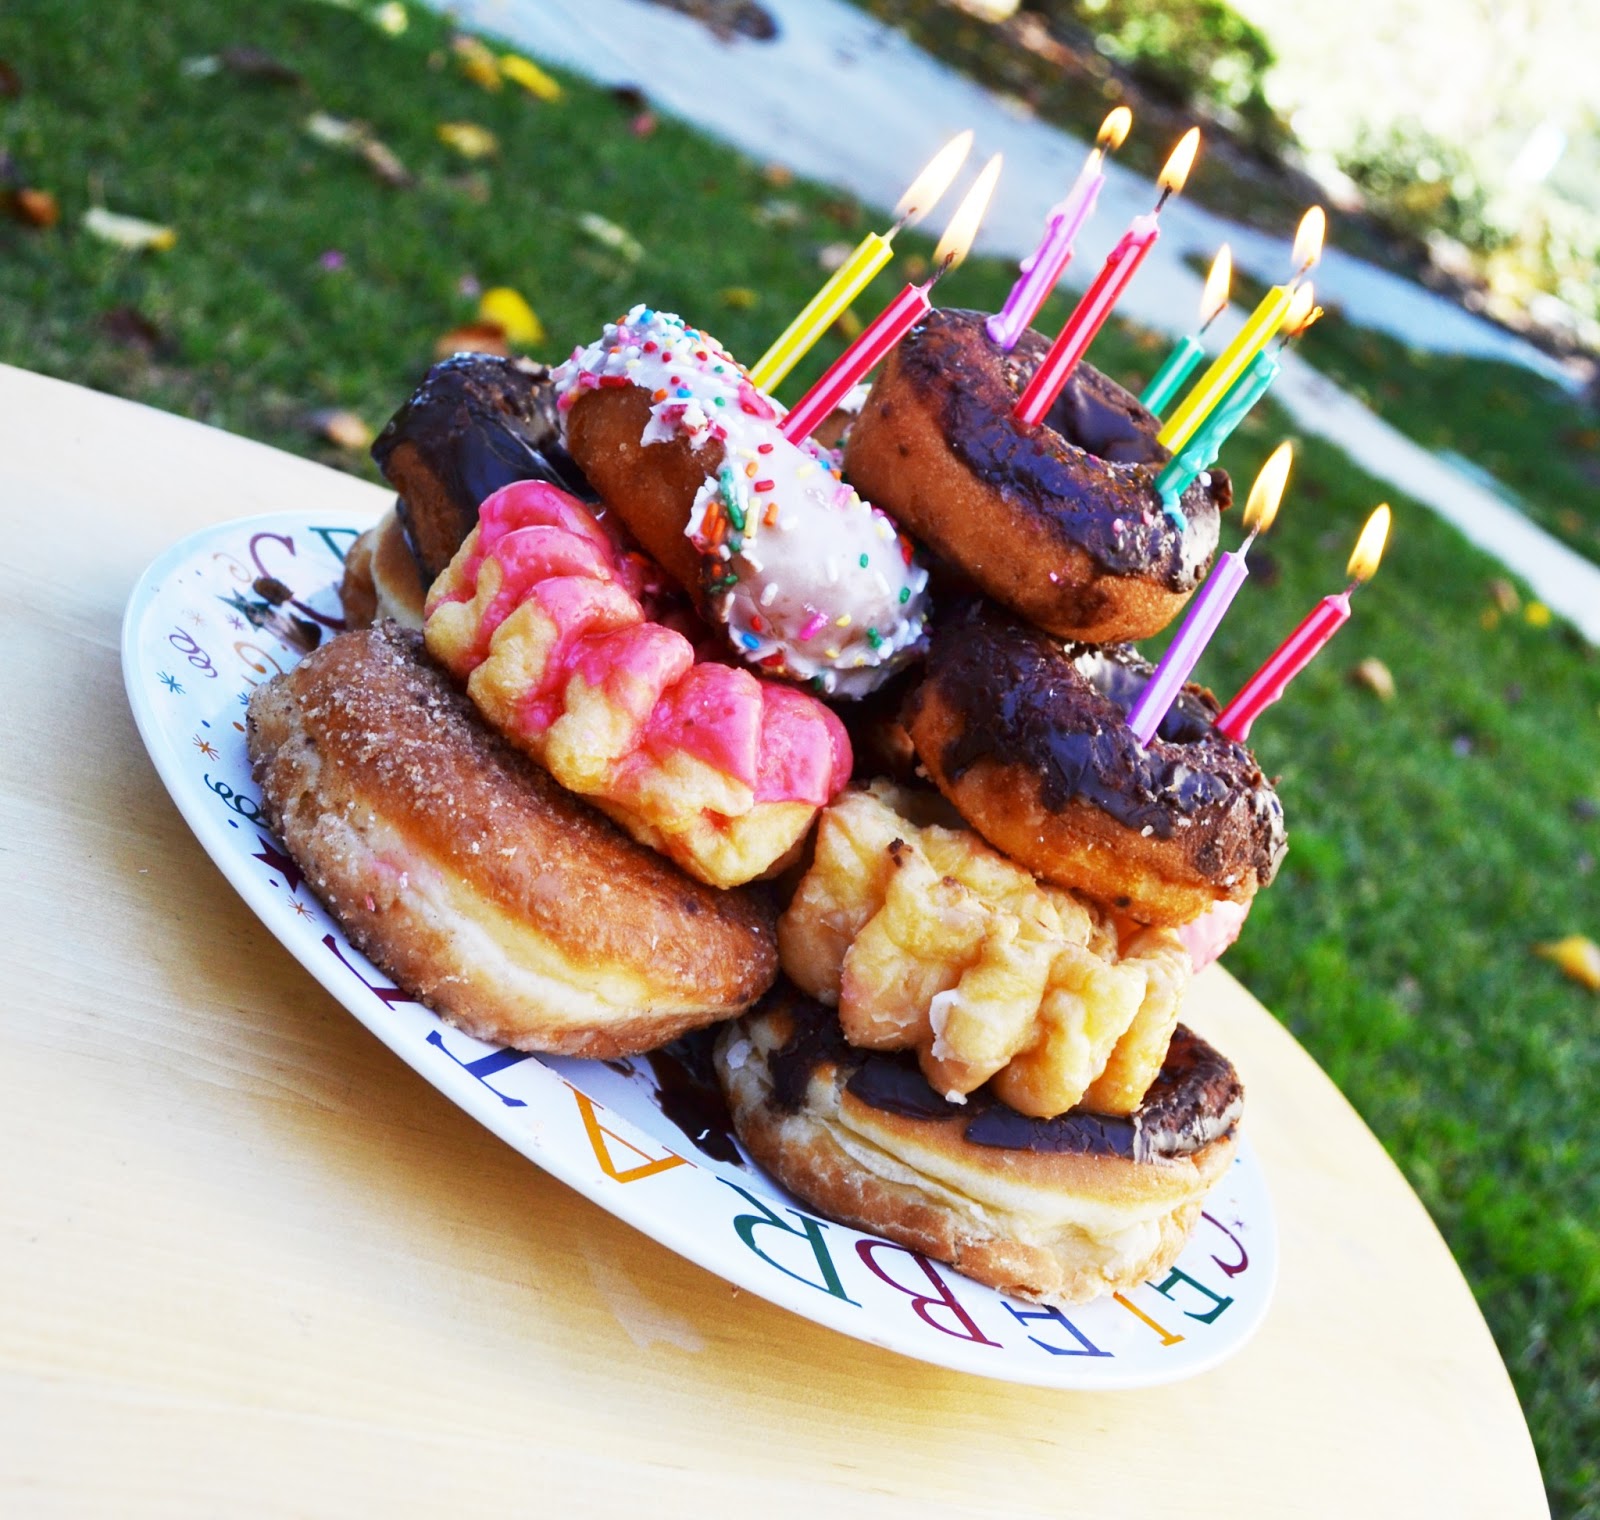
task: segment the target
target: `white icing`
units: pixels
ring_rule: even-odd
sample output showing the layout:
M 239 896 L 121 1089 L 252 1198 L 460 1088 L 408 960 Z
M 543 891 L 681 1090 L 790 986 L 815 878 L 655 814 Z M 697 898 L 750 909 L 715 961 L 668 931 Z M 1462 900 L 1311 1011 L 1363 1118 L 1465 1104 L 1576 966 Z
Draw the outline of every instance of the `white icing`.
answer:
M 925 627 L 927 575 L 890 519 L 841 481 L 837 455 L 808 440 L 792 445 L 776 427 L 784 409 L 753 387 L 742 367 L 714 339 L 672 315 L 640 305 L 552 373 L 563 415 L 578 395 L 603 385 L 632 384 L 652 394 L 651 418 L 640 438 L 644 446 L 683 437 L 697 453 L 713 441 L 723 444 L 723 462 L 698 491 L 686 531 L 721 584 L 712 586 L 708 601 L 742 659 L 762 670 L 804 681 L 826 693 L 857 697 L 873 689 L 921 643 Z

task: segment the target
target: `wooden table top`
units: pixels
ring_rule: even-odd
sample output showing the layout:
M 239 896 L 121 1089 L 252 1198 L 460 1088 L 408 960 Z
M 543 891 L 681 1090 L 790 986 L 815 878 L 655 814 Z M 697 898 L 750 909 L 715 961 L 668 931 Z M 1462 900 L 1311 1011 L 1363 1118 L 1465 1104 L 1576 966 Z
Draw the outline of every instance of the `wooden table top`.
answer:
M 1548 1515 L 1536 1460 L 1510 1381 L 1465 1282 L 1417 1198 L 1346 1101 L 1286 1031 L 1220 968 L 1199 978 L 1184 1017 L 1234 1057 L 1250 1093 L 1246 1122 L 1271 1188 L 1282 1241 L 1277 1297 L 1257 1338 L 1219 1369 L 1179 1385 L 1115 1395 L 1051 1392 L 944 1371 L 843 1337 L 735 1289 L 616 1220 L 499 1142 L 385 1049 L 311 979 L 236 897 L 188 831 L 144 753 L 124 696 L 117 646 L 123 603 L 156 554 L 203 525 L 309 503 L 380 514 L 390 498 L 374 486 L 184 420 L 0 365 L 0 597 L 9 737 L 0 752 L 9 1008 L 0 1030 L 7 1094 L 0 1111 L 0 1507 L 6 1514 L 470 1514 L 527 1510 L 715 1514 L 740 1507 L 847 1514 Z

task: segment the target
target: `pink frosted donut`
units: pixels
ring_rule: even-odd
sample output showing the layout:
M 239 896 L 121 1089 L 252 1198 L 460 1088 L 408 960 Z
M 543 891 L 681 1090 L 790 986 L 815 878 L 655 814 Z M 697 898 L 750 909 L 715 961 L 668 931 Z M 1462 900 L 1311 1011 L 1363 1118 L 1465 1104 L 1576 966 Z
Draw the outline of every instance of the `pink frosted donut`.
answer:
M 585 796 L 636 836 L 712 886 L 733 886 L 782 867 L 806 835 L 815 815 L 844 785 L 852 768 L 849 744 L 841 722 L 815 698 L 728 665 L 699 660 L 685 635 L 649 617 L 645 604 L 658 580 L 649 560 L 622 549 L 582 504 L 542 481 L 508 485 L 482 504 L 479 523 L 427 597 L 425 635 L 428 651 L 460 679 L 484 716 L 570 790 Z

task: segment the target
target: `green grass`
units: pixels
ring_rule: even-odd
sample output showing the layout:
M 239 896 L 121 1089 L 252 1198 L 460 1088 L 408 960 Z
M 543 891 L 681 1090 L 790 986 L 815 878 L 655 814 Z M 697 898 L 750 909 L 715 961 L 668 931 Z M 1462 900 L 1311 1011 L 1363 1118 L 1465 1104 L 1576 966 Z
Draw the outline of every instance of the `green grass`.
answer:
M 670 122 L 641 140 L 608 94 L 573 81 L 559 105 L 482 92 L 459 76 L 440 23 L 418 13 L 407 36 L 390 41 L 358 17 L 306 0 L 251 12 L 250 31 L 201 0 L 101 8 L 58 0 L 14 0 L 0 18 L 0 51 L 24 82 L 20 99 L 0 102 L 0 136 L 26 180 L 61 197 L 62 224 L 45 232 L 0 219 L 0 359 L 116 391 L 359 469 L 301 426 L 311 407 L 349 406 L 380 425 L 430 362 L 434 339 L 474 311 L 461 279 L 518 286 L 546 321 L 551 360 L 637 298 L 685 311 L 745 356 L 755 355 L 817 285 L 816 246 L 859 236 L 867 220 L 820 187 L 773 188 L 758 167 Z M 1282 882 L 1261 898 L 1231 965 L 1338 1080 L 1417 1187 L 1471 1281 L 1522 1396 L 1558 1514 L 1600 1518 L 1600 1119 L 1591 1093 L 1600 1053 L 1600 1005 L 1528 948 L 1574 930 L 1600 937 L 1600 774 L 1595 766 L 1600 660 L 1569 631 L 1507 616 L 1484 626 L 1496 565 L 1423 510 L 1399 498 L 1391 554 L 1338 640 L 1255 732 L 1262 763 L 1280 776 L 1293 844 Z M 1322 443 L 1305 441 L 1282 522 L 1252 556 L 1255 573 L 1198 674 L 1231 692 L 1318 595 L 1336 588 L 1359 522 L 1387 491 Z M 412 189 L 387 189 L 361 163 L 312 142 L 301 123 L 314 108 L 366 120 L 415 173 Z M 245 41 L 270 50 L 305 75 L 302 90 L 184 75 L 181 62 Z M 79 226 L 90 199 L 177 227 L 176 248 L 134 256 L 93 241 Z M 1367 386 L 1403 385 L 1419 409 L 1437 386 L 1394 355 L 1352 344 L 1347 377 Z M 1166 345 L 1113 327 L 1094 351 L 1101 367 L 1138 383 Z M 501 135 L 499 160 L 467 167 L 434 138 L 437 123 L 473 119 Z M 994 308 L 1011 282 L 1010 269 L 977 260 L 942 287 L 949 302 Z M 1270 408 L 1241 428 L 1222 462 L 1246 481 L 1286 426 Z M 1521 489 L 1545 467 L 1546 436 L 1527 425 L 1503 430 L 1504 474 Z M 632 231 L 646 251 L 636 267 L 586 237 L 577 217 L 596 210 Z M 104 323 L 117 307 L 134 307 L 163 334 L 155 355 L 119 344 Z M 1392 668 L 1400 698 L 1386 706 L 1344 677 L 1366 655 Z M 1467 371 L 1455 405 L 1495 407 Z M 734 286 L 762 293 L 752 310 L 724 305 L 717 293 Z M 319 269 L 326 249 L 345 254 L 341 273 Z

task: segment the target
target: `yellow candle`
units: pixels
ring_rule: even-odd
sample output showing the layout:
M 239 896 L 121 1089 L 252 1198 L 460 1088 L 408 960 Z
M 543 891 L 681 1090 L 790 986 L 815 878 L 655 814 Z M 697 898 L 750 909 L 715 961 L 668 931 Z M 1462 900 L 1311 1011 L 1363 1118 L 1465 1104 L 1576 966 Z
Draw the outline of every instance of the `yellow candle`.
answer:
M 770 392 L 835 321 L 890 258 L 893 252 L 891 239 L 873 231 L 868 234 L 749 372 L 755 387 Z
M 1191 437 L 1255 356 L 1279 330 L 1288 314 L 1293 295 L 1290 287 L 1276 286 L 1271 288 L 1232 342 L 1204 373 L 1157 435 L 1159 442 L 1175 452 Z

